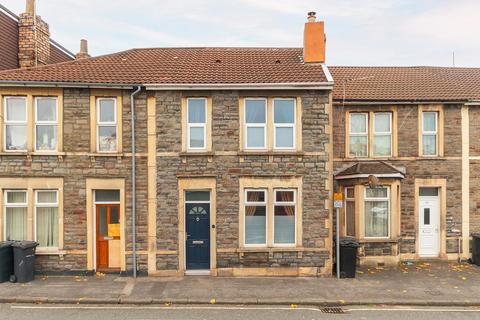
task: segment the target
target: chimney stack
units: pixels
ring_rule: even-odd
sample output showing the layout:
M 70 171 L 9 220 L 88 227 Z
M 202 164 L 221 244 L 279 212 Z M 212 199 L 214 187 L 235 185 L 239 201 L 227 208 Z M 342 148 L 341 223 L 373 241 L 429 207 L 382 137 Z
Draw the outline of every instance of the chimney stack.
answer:
M 20 68 L 33 67 L 39 65 L 44 65 L 48 64 L 50 57 L 50 33 L 48 24 L 43 21 L 40 16 L 36 16 L 35 0 L 26 0 L 26 11 L 19 16 L 18 24 L 19 28 L 19 50 L 18 57 Z
M 80 51 L 75 55 L 76 60 L 83 59 L 91 57 L 90 56 L 88 52 L 88 41 L 85 39 L 81 39 L 80 42 Z
M 324 63 L 326 54 L 326 39 L 324 31 L 324 21 L 316 21 L 316 12 L 308 12 L 308 21 L 305 25 L 304 34 L 304 39 L 303 58 L 305 63 Z

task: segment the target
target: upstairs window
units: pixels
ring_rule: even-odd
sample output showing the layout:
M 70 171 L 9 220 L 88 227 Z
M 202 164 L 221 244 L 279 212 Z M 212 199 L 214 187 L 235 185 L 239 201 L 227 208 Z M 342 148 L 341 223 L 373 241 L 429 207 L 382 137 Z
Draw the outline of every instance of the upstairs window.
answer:
M 368 157 L 368 113 L 350 113 L 349 138 L 349 153 L 351 157 Z
M 267 109 L 267 99 L 245 99 L 245 148 L 248 149 L 266 149 L 266 145 Z
M 438 153 L 438 112 L 433 112 L 427 111 L 429 112 L 422 112 L 422 156 L 436 156 Z
M 57 99 L 48 97 L 37 97 L 35 100 L 35 151 L 56 151 L 58 148 L 58 116 Z
M 26 97 L 5 97 L 4 100 L 4 141 L 5 151 L 27 151 L 28 124 L 27 99 Z
M 207 118 L 207 99 L 203 98 L 187 98 L 187 131 L 188 149 L 193 150 L 206 150 Z
M 374 122 L 373 145 L 373 156 L 392 156 L 392 113 L 374 113 Z
M 118 146 L 117 135 L 117 113 L 116 98 L 97 98 L 97 151 L 100 152 L 118 152 L 117 144 Z
M 296 122 L 295 120 L 296 116 L 295 111 L 295 99 L 273 99 L 274 117 L 274 149 L 295 149 L 295 126 Z
M 393 112 L 348 112 L 348 139 L 347 148 L 348 156 L 357 158 L 366 157 L 391 157 L 393 154 Z

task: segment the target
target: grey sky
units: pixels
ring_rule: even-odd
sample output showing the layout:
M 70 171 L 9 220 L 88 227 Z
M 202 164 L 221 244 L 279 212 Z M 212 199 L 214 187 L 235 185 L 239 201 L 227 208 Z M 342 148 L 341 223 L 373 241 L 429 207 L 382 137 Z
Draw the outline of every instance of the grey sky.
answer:
M 307 11 L 316 11 L 318 17 L 326 22 L 327 42 L 327 63 L 333 65 L 429 65 L 452 66 L 452 51 L 456 52 L 456 66 L 480 66 L 480 0 L 172 0 L 118 0 L 114 1 L 86 0 L 37 0 L 38 13 L 50 24 L 53 38 L 72 51 L 77 53 L 80 38 L 88 38 L 91 54 L 98 55 L 138 47 L 201 46 L 259 46 L 302 47 L 303 28 Z M 24 0 L 0 0 L 2 4 L 17 13 L 24 11 Z

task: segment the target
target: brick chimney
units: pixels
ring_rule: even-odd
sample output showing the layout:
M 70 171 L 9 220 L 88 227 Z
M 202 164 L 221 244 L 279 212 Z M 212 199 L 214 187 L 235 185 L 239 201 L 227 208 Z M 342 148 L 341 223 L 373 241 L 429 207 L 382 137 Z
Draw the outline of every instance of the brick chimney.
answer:
M 324 21 L 316 21 L 316 12 L 308 12 L 308 21 L 305 25 L 304 32 L 304 41 L 303 58 L 305 63 L 324 63 L 326 54 L 326 37 L 324 31 Z
M 75 59 L 77 60 L 91 57 L 88 52 L 88 41 L 84 39 L 81 39 L 80 42 L 80 51 L 75 55 Z
M 41 17 L 36 15 L 35 0 L 26 0 L 26 12 L 20 14 L 18 22 L 19 30 L 19 55 L 18 53 L 19 64 L 21 68 L 32 67 L 39 65 L 44 65 L 48 63 L 50 58 L 50 33 L 48 24 L 41 19 Z

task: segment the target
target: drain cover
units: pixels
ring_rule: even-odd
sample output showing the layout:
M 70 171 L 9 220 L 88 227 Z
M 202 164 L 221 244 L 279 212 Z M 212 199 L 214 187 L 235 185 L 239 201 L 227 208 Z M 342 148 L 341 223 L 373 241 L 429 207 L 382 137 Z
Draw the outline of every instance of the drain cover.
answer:
M 325 307 L 321 309 L 322 314 L 323 313 L 334 314 L 343 314 L 345 313 L 343 309 L 339 307 Z

